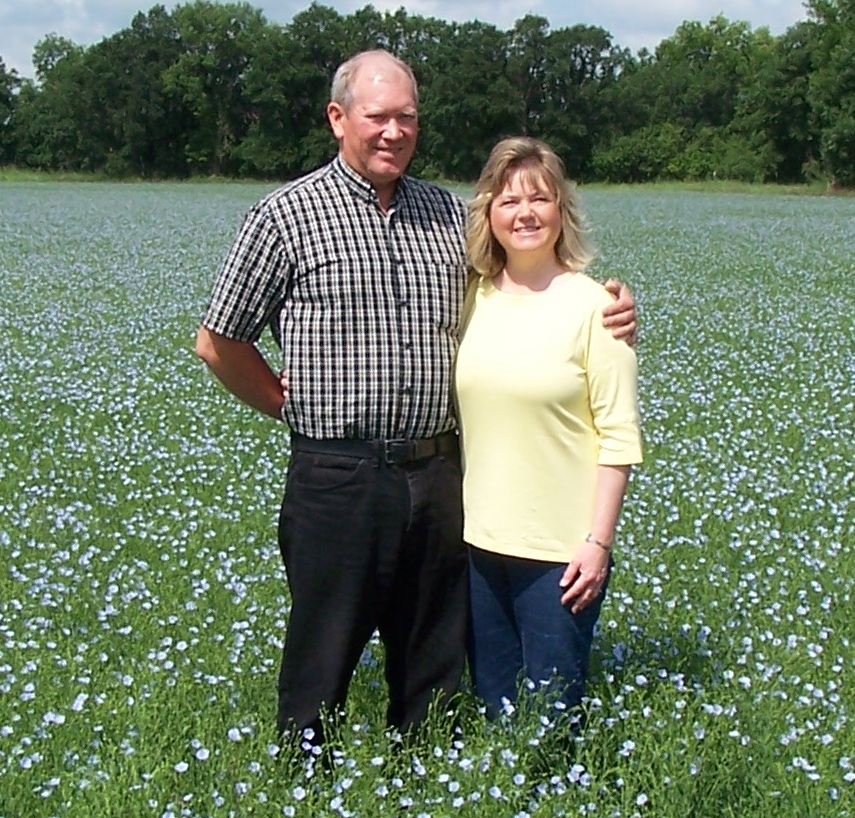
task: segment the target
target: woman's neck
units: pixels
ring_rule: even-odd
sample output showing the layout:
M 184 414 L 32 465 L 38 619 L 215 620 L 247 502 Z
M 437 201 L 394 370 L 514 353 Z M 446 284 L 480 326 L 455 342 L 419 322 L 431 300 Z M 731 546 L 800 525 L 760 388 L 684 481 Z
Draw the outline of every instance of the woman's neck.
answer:
M 505 267 L 494 279 L 494 285 L 501 291 L 511 293 L 521 293 L 540 292 L 548 289 L 555 279 L 571 272 L 566 268 L 553 253 L 546 257 L 535 258 L 531 257 L 508 257 Z

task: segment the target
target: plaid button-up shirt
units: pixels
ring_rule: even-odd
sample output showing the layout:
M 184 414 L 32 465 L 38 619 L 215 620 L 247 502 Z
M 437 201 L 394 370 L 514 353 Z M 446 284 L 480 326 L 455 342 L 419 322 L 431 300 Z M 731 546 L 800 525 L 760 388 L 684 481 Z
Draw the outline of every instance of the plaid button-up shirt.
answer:
M 411 177 L 402 177 L 388 212 L 383 213 L 372 186 L 337 157 L 329 164 L 274 191 L 250 210 L 218 275 L 203 325 L 214 333 L 254 344 L 269 324 L 282 345 L 283 363 L 289 374 L 289 397 L 283 415 L 292 430 L 312 438 L 424 438 L 455 428 L 450 390 L 466 276 L 464 240 L 465 203 L 450 192 Z

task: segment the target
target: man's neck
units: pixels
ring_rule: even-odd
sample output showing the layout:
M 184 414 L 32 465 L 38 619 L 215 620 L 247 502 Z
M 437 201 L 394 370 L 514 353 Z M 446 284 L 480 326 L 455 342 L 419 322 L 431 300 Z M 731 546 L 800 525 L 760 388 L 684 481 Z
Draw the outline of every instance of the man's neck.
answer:
M 390 181 L 378 183 L 356 170 L 345 158 L 340 152 L 339 155 L 339 160 L 353 173 L 363 179 L 366 183 L 370 185 L 374 191 L 381 209 L 384 213 L 388 211 L 390 207 L 398 188 L 399 179 L 394 179 Z

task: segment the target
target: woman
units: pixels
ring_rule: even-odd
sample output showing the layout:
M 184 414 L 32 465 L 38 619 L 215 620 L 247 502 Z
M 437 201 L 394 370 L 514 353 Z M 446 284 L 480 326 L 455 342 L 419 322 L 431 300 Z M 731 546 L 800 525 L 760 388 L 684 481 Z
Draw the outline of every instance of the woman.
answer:
M 467 235 L 470 264 L 479 276 L 472 289 L 455 373 L 464 458 L 464 537 L 469 544 L 472 627 L 471 666 L 476 690 L 492 718 L 516 703 L 521 680 L 529 679 L 562 707 L 574 707 L 582 699 L 594 629 L 609 577 L 614 533 L 631 466 L 642 459 L 636 396 L 636 361 L 633 349 L 602 327 L 601 309 L 612 297 L 583 272 L 591 259 L 576 198 L 555 152 L 532 138 L 510 138 L 495 146 L 477 184 Z

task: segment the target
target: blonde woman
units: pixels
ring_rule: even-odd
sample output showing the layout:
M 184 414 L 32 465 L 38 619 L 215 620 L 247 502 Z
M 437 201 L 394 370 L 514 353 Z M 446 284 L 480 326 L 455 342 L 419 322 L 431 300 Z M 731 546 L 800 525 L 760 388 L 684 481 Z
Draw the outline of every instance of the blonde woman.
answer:
M 490 717 L 512 708 L 524 678 L 567 709 L 579 704 L 583 694 L 594 628 L 609 579 L 614 532 L 632 464 L 642 461 L 636 393 L 636 360 L 634 350 L 602 327 L 601 315 L 611 296 L 584 272 L 592 258 L 576 196 L 555 153 L 541 141 L 523 137 L 503 140 L 494 148 L 477 184 L 467 231 L 468 260 L 478 277 L 471 296 L 456 368 L 456 389 L 463 448 L 465 540 L 470 544 L 471 666 L 477 694 L 485 701 Z

